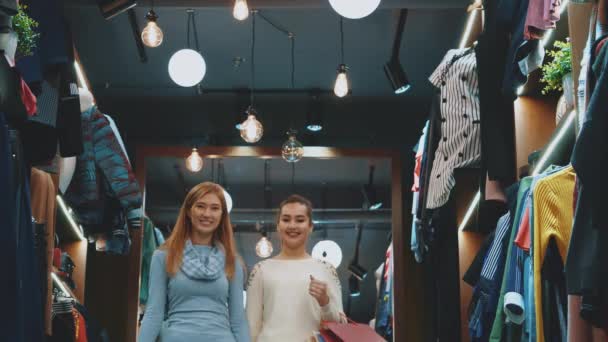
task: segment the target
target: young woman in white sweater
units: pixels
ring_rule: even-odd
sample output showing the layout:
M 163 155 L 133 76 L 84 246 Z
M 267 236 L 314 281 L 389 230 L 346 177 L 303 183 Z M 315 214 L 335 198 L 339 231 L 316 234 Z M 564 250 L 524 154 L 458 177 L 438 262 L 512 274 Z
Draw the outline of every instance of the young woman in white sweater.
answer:
M 257 263 L 251 272 L 247 285 L 247 314 L 252 342 L 303 342 L 308 340 L 314 332 L 319 330 L 322 321 L 344 322 L 341 288 L 336 269 L 329 263 L 312 258 L 306 249 L 309 236 L 313 230 L 311 202 L 299 195 L 292 195 L 281 203 L 277 220 L 277 230 L 281 240 L 281 251 L 277 256 Z

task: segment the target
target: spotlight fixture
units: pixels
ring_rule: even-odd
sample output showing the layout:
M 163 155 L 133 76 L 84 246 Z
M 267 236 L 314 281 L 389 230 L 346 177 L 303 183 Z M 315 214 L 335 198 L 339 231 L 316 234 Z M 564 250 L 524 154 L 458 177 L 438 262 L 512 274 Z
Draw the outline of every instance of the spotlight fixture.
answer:
M 395 94 L 401 94 L 407 91 L 411 86 L 406 74 L 401 65 L 399 57 L 400 50 L 403 32 L 407 18 L 408 10 L 403 8 L 400 13 L 392 49 L 391 58 L 384 66 L 384 70 L 387 77 Z
M 238 20 L 242 21 L 247 19 L 249 15 L 249 11 L 248 7 L 247 2 L 246 0 L 236 0 L 234 5 L 233 12 L 233 17 Z
M 367 270 L 360 265 L 359 265 L 357 261 L 353 261 L 348 267 L 348 270 L 351 274 L 353 276 L 360 281 L 364 280 L 366 278 L 367 274 Z
M 240 134 L 244 141 L 248 143 L 256 143 L 262 138 L 263 134 L 263 126 L 260 121 L 257 120 L 256 115 L 257 113 L 253 107 L 249 107 L 247 111 L 247 118 L 240 126 Z
M 149 11 L 146 16 L 147 22 L 146 27 L 142 30 L 141 37 L 143 44 L 147 46 L 152 48 L 160 46 L 163 40 L 163 33 L 161 29 L 157 24 L 158 17 L 154 11 L 153 1 L 151 1 L 151 7 Z
M 259 141 L 263 135 L 263 125 L 256 117 L 257 113 L 254 108 L 255 67 L 255 52 L 256 30 L 256 9 L 252 13 L 252 29 L 251 52 L 251 62 L 250 79 L 251 83 L 250 100 L 250 105 L 247 111 L 247 118 L 240 126 L 240 134 L 244 141 L 248 143 L 254 143 Z
M 381 0 L 329 0 L 330 5 L 337 13 L 343 17 L 350 19 L 358 19 L 363 18 L 369 15 L 375 11 L 380 4 Z
M 289 137 L 287 141 L 283 144 L 281 149 L 282 157 L 285 161 L 292 163 L 298 162 L 303 157 L 304 153 L 304 149 L 302 144 L 296 139 L 296 134 L 298 132 L 292 129 L 286 133 Z
M 405 92 L 410 89 L 411 85 L 399 61 L 392 59 L 384 65 L 384 70 L 386 75 L 390 82 L 395 94 L 401 94 Z
M 309 119 L 306 127 L 309 131 L 314 132 L 318 132 L 322 130 L 323 128 L 322 121 L 318 114 L 317 115 L 310 113 L 309 112 L 310 118 L 311 119 Z
M 374 165 L 370 165 L 368 184 L 367 184 L 362 187 L 363 203 L 363 209 L 371 211 L 377 210 L 382 207 L 383 203 L 378 200 L 376 190 L 373 184 L 373 180 L 375 167 Z
M 189 171 L 193 172 L 197 172 L 201 170 L 203 166 L 203 160 L 199 154 L 196 148 L 192 148 L 192 152 L 188 158 L 186 160 L 186 167 Z
M 361 241 L 363 227 L 360 222 L 356 227 L 357 233 L 354 256 L 348 267 L 348 270 L 351 275 L 349 278 L 349 287 L 351 296 L 357 296 L 360 294 L 359 287 L 359 282 L 365 279 L 367 275 L 367 271 L 360 265 L 358 260 Z
M 206 73 L 206 64 L 204 59 L 200 53 L 200 50 L 197 31 L 194 16 L 194 10 L 188 8 L 187 13 L 187 32 L 193 31 L 194 41 L 196 50 L 190 49 L 190 34 L 187 35 L 187 48 L 175 52 L 170 59 L 168 67 L 169 74 L 172 80 L 177 84 L 183 87 L 191 87 L 200 83 L 203 79 Z
M 334 86 L 334 91 L 335 95 L 341 98 L 347 95 L 349 91 L 349 86 L 348 82 L 347 73 L 348 68 L 344 62 L 344 40 L 343 19 L 344 18 L 340 17 L 339 25 L 340 31 L 340 49 L 341 63 L 338 67 L 337 72 L 337 77 Z
M 306 127 L 308 131 L 315 132 L 320 132 L 323 128 L 323 115 L 321 105 L 320 94 L 319 96 L 320 90 L 315 90 L 311 97 L 310 104 L 307 113 Z
M 357 297 L 361 295 L 360 290 L 360 286 L 359 281 L 356 277 L 351 275 L 349 278 L 349 293 L 351 297 Z

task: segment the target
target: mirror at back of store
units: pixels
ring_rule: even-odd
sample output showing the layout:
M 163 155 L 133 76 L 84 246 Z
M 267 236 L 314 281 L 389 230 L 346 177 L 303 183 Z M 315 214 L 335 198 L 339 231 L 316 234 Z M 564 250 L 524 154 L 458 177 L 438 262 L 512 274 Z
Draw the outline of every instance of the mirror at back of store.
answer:
M 140 314 L 144 316 L 146 300 L 153 295 L 147 276 L 146 257 L 151 258 L 150 248 L 158 247 L 163 240 L 169 237 L 176 223 L 180 208 L 190 190 L 202 182 L 215 182 L 223 187 L 233 229 L 236 250 L 245 265 L 243 305 L 253 305 L 250 296 L 258 296 L 249 289 L 256 272 L 256 265 L 281 259 L 284 240 L 278 230 L 278 208 L 290 195 L 298 194 L 312 203 L 312 227 L 304 247 L 307 254 L 335 267 L 341 293 L 342 311 L 349 319 L 374 326 L 379 303 L 389 301 L 381 287 L 386 288 L 385 262 L 391 241 L 391 160 L 387 158 L 345 157 L 327 159 L 306 157 L 296 163 L 288 163 L 280 157 L 217 157 L 204 157 L 199 171 L 200 162 L 174 157 L 154 157 L 146 159 L 145 212 L 156 233 L 153 239 L 146 238 L 144 230 Z M 279 277 L 294 278 L 289 272 L 280 271 Z M 303 297 L 313 299 L 313 294 L 306 293 Z M 294 293 L 294 301 L 299 297 Z M 247 315 L 252 316 L 249 308 Z

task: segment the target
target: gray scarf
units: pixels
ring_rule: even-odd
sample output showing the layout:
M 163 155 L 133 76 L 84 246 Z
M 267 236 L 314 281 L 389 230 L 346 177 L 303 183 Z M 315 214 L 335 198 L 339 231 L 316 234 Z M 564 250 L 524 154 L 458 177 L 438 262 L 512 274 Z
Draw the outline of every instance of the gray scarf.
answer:
M 191 240 L 187 240 L 185 245 L 181 268 L 182 272 L 192 279 L 201 280 L 214 280 L 218 278 L 223 274 L 225 265 L 225 254 L 223 250 L 223 246 L 217 242 L 215 244 L 206 255 L 202 255 L 193 245 Z

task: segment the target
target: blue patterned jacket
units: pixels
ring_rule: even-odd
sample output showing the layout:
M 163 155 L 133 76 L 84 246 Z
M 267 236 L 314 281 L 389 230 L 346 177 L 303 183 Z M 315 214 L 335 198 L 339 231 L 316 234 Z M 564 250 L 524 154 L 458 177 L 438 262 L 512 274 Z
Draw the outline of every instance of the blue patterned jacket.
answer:
M 84 151 L 77 159 L 76 170 L 69 186 L 64 195 L 66 201 L 77 213 L 77 219 L 88 234 L 104 232 L 108 233 L 119 230 L 124 230 L 127 217 L 141 216 L 142 196 L 139 186 L 132 171 L 130 164 L 117 139 L 107 119 L 94 105 L 92 108 L 82 114 L 83 145 Z

